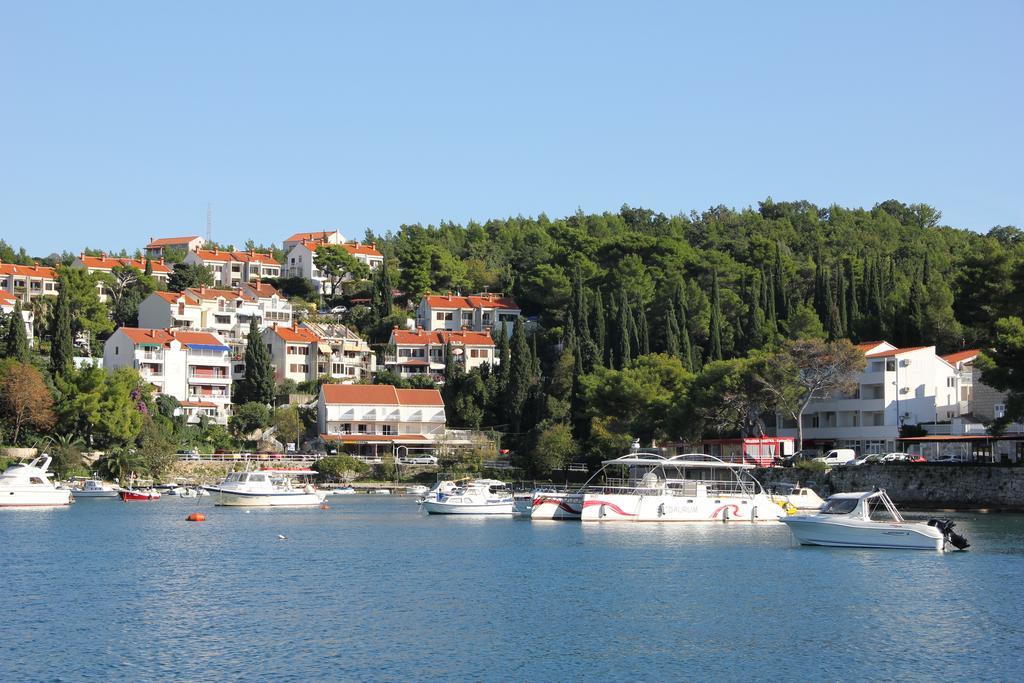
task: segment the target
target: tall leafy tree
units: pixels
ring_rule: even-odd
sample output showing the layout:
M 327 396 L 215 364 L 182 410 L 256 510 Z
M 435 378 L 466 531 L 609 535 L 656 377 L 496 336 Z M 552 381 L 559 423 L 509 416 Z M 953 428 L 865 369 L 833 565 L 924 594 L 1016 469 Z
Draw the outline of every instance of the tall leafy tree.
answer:
M 1012 316 L 999 319 L 995 324 L 995 335 L 993 347 L 982 354 L 978 361 L 978 367 L 982 370 L 981 381 L 997 390 L 1007 392 L 1004 415 L 996 421 L 996 429 L 1003 429 L 1007 423 L 1024 421 L 1024 321 L 1020 317 Z
M 378 319 L 384 319 L 390 316 L 392 311 L 394 284 L 389 263 L 389 259 L 385 257 L 375 273 L 373 278 L 372 301 L 373 310 Z
M 788 320 L 789 314 L 789 309 L 785 286 L 783 278 L 783 268 L 780 243 L 776 242 L 775 249 L 775 264 L 773 270 L 776 315 L 780 318 Z
M 25 427 L 32 427 L 39 430 L 46 430 L 54 424 L 53 398 L 38 370 L 30 364 L 15 362 L 7 366 L 0 379 L 0 407 L 12 428 L 11 443 L 17 445 Z
M 846 308 L 848 320 L 847 325 L 847 336 L 853 339 L 857 338 L 858 323 L 860 315 L 855 277 L 853 259 L 846 259 L 844 262 L 844 275 L 846 282 Z
M 606 363 L 606 345 L 607 338 L 605 310 L 600 289 L 595 289 L 591 298 L 592 315 L 591 318 L 593 327 L 591 337 L 596 346 L 597 358 Z
M 510 346 L 510 358 L 505 391 L 505 406 L 507 419 L 511 433 L 519 434 L 523 426 L 523 415 L 533 378 L 533 361 L 525 333 L 525 328 L 521 318 L 517 318 L 514 323 Z
M 711 303 L 711 314 L 709 328 L 709 345 L 708 358 L 711 360 L 723 360 L 721 333 L 722 316 L 718 274 L 717 271 L 713 271 Z
M 369 274 L 369 267 L 363 262 L 356 258 L 342 245 L 327 244 L 319 246 L 316 250 L 314 258 L 315 266 L 326 276 L 330 297 L 336 296 L 338 289 L 344 280 L 349 279 L 358 282 L 366 279 Z
M 51 344 L 50 350 L 51 372 L 56 376 L 66 375 L 73 367 L 74 348 L 72 334 L 72 315 L 70 297 L 67 289 L 61 288 L 57 298 L 57 303 L 50 330 Z
M 28 361 L 29 355 L 29 346 L 22 312 L 20 300 L 15 303 L 12 313 L 9 317 L 6 333 L 5 345 L 6 347 L 6 356 L 17 360 L 23 363 Z
M 240 405 L 252 402 L 267 405 L 273 404 L 275 397 L 275 388 L 272 368 L 268 351 L 262 339 L 255 317 L 250 320 L 250 326 L 247 337 L 245 357 L 245 373 L 243 379 L 237 383 L 233 401 Z
M 208 268 L 198 263 L 194 264 L 176 263 L 173 268 L 173 272 L 168 278 L 167 286 L 170 291 L 181 292 L 188 288 L 193 288 L 205 286 L 213 286 L 214 282 L 213 274 Z

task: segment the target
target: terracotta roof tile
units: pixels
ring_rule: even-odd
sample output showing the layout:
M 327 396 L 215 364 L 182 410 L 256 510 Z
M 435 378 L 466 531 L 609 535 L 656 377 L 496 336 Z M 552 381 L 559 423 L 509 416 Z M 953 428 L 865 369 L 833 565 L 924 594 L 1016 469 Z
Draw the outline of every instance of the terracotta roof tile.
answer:
M 313 241 L 322 240 L 339 232 L 335 230 L 326 231 L 302 232 L 293 234 L 293 235 L 285 240 L 285 242 L 303 242 L 308 240 Z
M 147 248 L 153 247 L 166 246 L 185 245 L 194 240 L 199 238 L 199 236 L 188 236 L 182 237 L 161 238 L 152 240 L 147 246 Z
M 443 401 L 439 391 L 435 389 L 397 389 L 391 385 L 358 385 L 326 384 L 322 386 L 323 397 L 327 404 L 378 405 L 435 406 L 443 407 Z
M 78 258 L 85 265 L 87 269 L 112 270 L 115 266 L 131 266 L 136 268 L 141 271 L 145 271 L 146 265 L 146 259 L 135 259 L 115 257 L 99 257 L 82 255 Z M 159 261 L 151 261 L 152 271 L 155 273 L 170 273 L 171 269 L 165 264 Z
M 517 303 L 510 297 L 482 295 L 471 295 L 467 296 L 455 295 L 426 295 L 427 305 L 434 309 L 504 309 L 519 310 Z
M 120 331 L 136 344 L 157 344 L 165 346 L 169 345 L 172 340 L 176 340 L 183 344 L 198 344 L 224 346 L 223 342 L 210 332 L 191 332 L 176 330 L 137 328 L 121 327 Z
M 279 326 L 271 329 L 282 339 L 287 342 L 316 343 L 321 341 L 320 337 L 310 330 L 306 328 L 297 326 L 289 327 Z
M 450 341 L 453 345 L 468 345 L 493 347 L 495 344 L 490 334 L 485 332 L 436 330 L 431 331 L 421 330 L 413 331 L 397 329 L 392 331 L 392 341 L 399 345 L 424 345 L 431 344 L 444 345 Z
M 878 358 L 896 356 L 915 351 L 930 348 L 926 346 L 921 346 L 917 347 L 912 347 L 898 348 L 890 350 L 886 350 L 873 353 L 867 353 L 865 357 L 872 358 Z
M 978 356 L 982 351 L 979 349 L 972 349 L 970 350 L 966 350 L 942 356 L 943 360 L 951 364 L 955 364 L 967 360 L 971 360 Z
M 55 269 L 50 267 L 37 265 L 27 266 L 4 263 L 0 263 L 0 275 L 8 276 L 11 275 L 40 278 L 57 279 L 57 274 Z

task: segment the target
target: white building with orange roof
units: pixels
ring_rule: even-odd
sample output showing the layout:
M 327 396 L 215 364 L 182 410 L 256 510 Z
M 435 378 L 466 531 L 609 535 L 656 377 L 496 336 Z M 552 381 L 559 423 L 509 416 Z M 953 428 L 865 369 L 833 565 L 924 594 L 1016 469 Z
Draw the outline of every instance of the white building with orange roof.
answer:
M 4 291 L 21 299 L 23 303 L 29 303 L 34 297 L 47 295 L 55 297 L 58 293 L 58 278 L 56 270 L 50 267 L 37 265 L 27 266 L 0 262 L 0 291 Z
M 811 401 L 804 414 L 804 448 L 852 448 L 862 455 L 898 451 L 897 439 L 902 425 L 917 425 L 923 423 L 947 422 L 960 417 L 960 374 L 955 366 L 937 354 L 934 346 L 899 348 L 883 341 L 862 343 L 857 346 L 865 354 L 866 366 L 857 379 L 857 389 L 849 396 L 831 396 Z M 797 436 L 796 425 L 790 420 L 783 420 L 778 436 Z
M 158 393 L 174 396 L 180 402 L 189 422 L 198 422 L 202 414 L 221 424 L 226 424 L 230 414 L 232 381 L 230 350 L 221 338 L 211 333 L 179 330 L 132 328 L 121 327 L 107 339 L 104 348 L 104 366 L 110 373 L 125 366 L 137 370 L 143 379 L 153 384 Z
M 8 316 L 14 313 L 15 307 L 20 299 L 14 295 L 5 291 L 0 291 L 0 312 Z M 26 308 L 20 312 L 24 325 L 27 338 L 30 346 L 33 346 L 34 336 L 34 313 L 31 308 Z M 0 336 L 6 333 L 7 328 L 4 326 L 0 328 Z
M 415 455 L 431 455 L 446 433 L 446 417 L 444 403 L 437 389 L 398 389 L 390 385 L 351 385 L 325 384 L 321 388 L 318 400 L 318 427 L 321 439 L 328 445 L 350 454 L 371 457 L 392 454 L 400 458 Z
M 483 293 L 466 296 L 448 293 L 443 295 L 427 294 L 421 300 L 417 309 L 417 325 L 428 331 L 443 329 L 450 330 L 461 330 L 465 329 L 482 332 L 497 328 L 503 324 L 507 334 L 511 335 L 512 327 L 515 321 L 521 314 L 521 310 L 515 300 L 498 293 Z
M 276 381 L 292 380 L 296 382 L 326 378 L 340 382 L 356 382 L 371 377 L 376 370 L 376 357 L 367 342 L 343 325 L 305 322 L 295 326 L 271 326 L 263 331 L 262 336 L 267 346 L 273 368 Z
M 266 278 L 278 278 L 281 274 L 281 264 L 268 253 L 252 251 L 230 251 L 198 249 L 188 254 L 184 260 L 185 264 L 193 265 L 197 264 L 205 266 L 212 273 L 215 286 L 226 287 L 237 287 L 244 283 Z
M 205 239 L 200 236 L 186 236 L 184 237 L 156 238 L 151 238 L 145 249 L 146 256 L 150 258 L 159 258 L 164 256 L 164 249 L 176 249 L 189 252 L 201 248 L 205 243 Z
M 446 349 L 450 346 L 457 363 L 467 372 L 486 363 L 496 366 L 499 362 L 493 338 L 489 332 L 438 330 L 429 331 L 419 328 L 415 331 L 405 330 L 396 327 L 392 330 L 385 362 L 387 368 L 404 378 L 420 375 L 428 375 L 437 381 L 443 380 L 443 373 L 446 361 Z
M 70 265 L 75 268 L 84 269 L 91 274 L 96 273 L 102 273 L 111 274 L 114 267 L 123 266 L 132 267 L 144 273 L 146 268 L 147 259 L 136 259 L 117 257 L 110 257 L 105 255 L 97 256 L 89 256 L 81 253 Z M 166 284 L 172 270 L 164 261 L 162 257 L 149 260 L 153 278 L 159 282 Z M 108 295 L 103 283 L 97 283 L 97 287 L 101 301 L 107 301 Z
M 283 242 L 282 249 L 286 254 L 297 245 L 303 242 L 313 242 L 331 244 L 341 244 L 346 241 L 342 234 L 337 230 L 329 230 L 325 231 L 301 232 L 292 235 Z
M 300 277 L 312 282 L 320 293 L 329 293 L 329 279 L 316 267 L 315 256 L 318 249 L 333 243 L 307 240 L 297 244 L 287 253 L 284 275 L 290 277 Z M 348 242 L 339 244 L 354 257 L 367 265 L 371 271 L 376 270 L 383 262 L 383 256 L 374 244 L 366 245 L 355 242 Z

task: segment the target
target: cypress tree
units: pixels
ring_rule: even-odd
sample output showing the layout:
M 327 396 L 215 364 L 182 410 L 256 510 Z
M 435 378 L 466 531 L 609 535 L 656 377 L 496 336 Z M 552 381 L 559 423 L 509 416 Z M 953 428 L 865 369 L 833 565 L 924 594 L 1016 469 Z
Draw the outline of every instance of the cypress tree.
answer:
M 840 266 L 836 268 L 835 277 L 837 283 L 836 298 L 837 307 L 839 312 L 840 328 L 842 332 L 840 336 L 845 337 L 850 337 L 850 321 L 848 311 L 847 289 L 844 269 Z
M 669 356 L 676 357 L 680 357 L 680 336 L 674 302 L 669 298 L 665 319 L 665 328 L 664 332 L 665 346 L 665 351 Z
M 905 318 L 906 328 L 906 335 L 903 343 L 907 346 L 918 345 L 925 336 L 925 329 L 923 294 L 921 285 L 915 280 L 911 286 Z
M 775 250 L 774 285 L 776 319 L 781 319 L 788 320 L 789 315 L 787 298 L 783 280 L 783 269 L 780 244 L 777 241 Z
M 679 326 L 680 338 L 680 351 L 685 367 L 692 371 L 696 371 L 696 365 L 695 352 L 690 338 L 687 315 L 685 309 L 679 312 L 681 323 Z
M 719 284 L 717 271 L 713 271 L 710 323 L 709 326 L 709 350 L 708 357 L 712 360 L 723 360 L 721 340 L 721 310 Z
M 494 370 L 497 377 L 497 390 L 500 395 L 504 395 L 510 369 L 510 356 L 509 339 L 506 327 L 504 322 L 501 322 L 497 329 L 495 341 L 496 348 L 495 353 L 499 361 L 498 367 Z
M 639 303 L 636 317 L 639 346 L 638 355 L 646 355 L 650 353 L 650 345 L 648 319 L 645 307 Z
M 833 340 L 841 338 L 843 334 L 841 316 L 831 285 L 832 279 L 830 269 L 824 273 L 823 281 L 824 285 L 822 296 L 826 311 L 826 316 L 824 320 L 824 326 L 829 339 Z
M 512 337 L 510 345 L 510 359 L 505 390 L 505 403 L 506 417 L 511 432 L 517 434 L 521 431 L 523 424 L 523 413 L 530 389 L 533 371 L 533 364 L 529 346 L 526 339 L 524 326 L 520 317 L 514 321 Z
M 761 347 L 764 343 L 764 335 L 765 317 L 762 309 L 760 300 L 751 289 L 747 294 L 749 302 L 748 309 L 748 317 L 741 327 L 745 328 L 744 341 L 745 351 L 750 351 Z M 762 279 L 762 292 L 764 289 Z
M 275 397 L 275 385 L 268 351 L 262 340 L 255 317 L 250 320 L 245 353 L 245 372 L 243 378 L 238 384 L 233 401 L 237 404 L 243 404 L 249 402 L 255 402 L 267 405 L 273 405 Z
M 153 271 L 151 259 L 147 258 L 145 262 L 144 275 L 148 277 L 152 276 Z
M 575 330 L 576 336 L 581 340 L 591 339 L 590 330 L 589 317 L 587 307 L 587 299 L 582 280 L 581 270 L 578 265 L 574 272 L 572 297 L 572 306 L 575 313 Z
M 70 295 L 66 288 L 61 288 L 59 292 L 55 312 L 52 320 L 50 332 L 51 340 L 51 370 L 54 376 L 65 376 L 73 366 L 73 357 L 74 351 L 72 335 L 72 313 L 70 305 Z
M 766 270 L 762 267 L 761 288 L 762 309 L 763 307 L 767 335 L 774 336 L 778 331 L 778 321 L 776 305 L 776 300 L 774 288 L 774 282 Z
M 629 305 L 624 292 L 623 292 L 616 307 L 617 319 L 616 364 L 616 369 L 621 369 L 627 366 L 632 360 L 631 352 L 635 334 L 635 330 Z
M 606 354 L 607 342 L 606 323 L 604 305 L 602 299 L 601 291 L 598 289 L 594 291 L 591 304 L 593 309 L 592 323 L 593 327 L 591 338 L 597 349 L 597 358 L 601 360 L 607 368 Z
M 847 282 L 847 304 L 848 326 L 848 333 L 851 338 L 856 340 L 860 316 L 853 260 L 847 258 L 844 262 L 845 271 L 845 275 Z
M 616 363 L 619 357 L 621 346 L 621 332 L 619 328 L 621 323 L 619 316 L 617 302 L 614 293 L 610 293 L 607 306 L 606 325 L 606 331 L 607 337 L 605 345 L 605 365 L 609 368 L 617 367 Z
M 23 363 L 28 362 L 29 352 L 28 340 L 25 329 L 20 300 L 17 300 L 12 313 L 9 317 L 7 334 L 6 335 L 6 356 L 17 360 Z
M 394 285 L 389 266 L 387 256 L 382 261 L 380 266 L 374 274 L 372 292 L 372 309 L 378 320 L 382 320 L 391 315 L 392 305 L 392 296 Z
M 860 307 L 865 316 L 870 316 L 871 312 L 870 308 L 872 299 L 871 294 L 871 289 L 873 278 L 871 263 L 866 253 L 862 260 L 863 279 L 862 280 L 861 290 Z

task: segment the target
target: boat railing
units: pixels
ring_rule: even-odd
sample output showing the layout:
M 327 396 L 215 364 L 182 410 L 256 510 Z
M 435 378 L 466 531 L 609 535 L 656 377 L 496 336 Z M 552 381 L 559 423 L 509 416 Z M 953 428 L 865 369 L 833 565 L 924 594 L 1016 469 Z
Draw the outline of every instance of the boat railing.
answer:
M 714 496 L 718 495 L 741 496 L 752 496 L 757 493 L 756 486 L 751 482 L 740 480 L 698 480 L 694 479 L 676 480 L 661 480 L 653 487 L 650 482 L 634 479 L 623 479 L 609 478 L 602 484 L 587 486 L 587 492 L 626 493 L 633 495 L 660 495 L 664 494 L 694 497 L 698 495 Z

